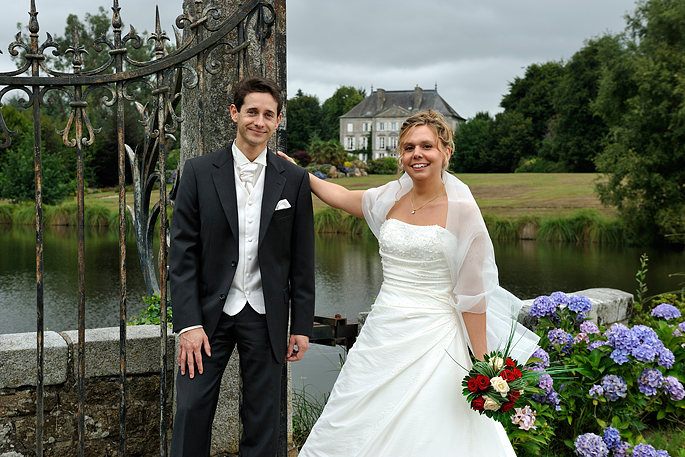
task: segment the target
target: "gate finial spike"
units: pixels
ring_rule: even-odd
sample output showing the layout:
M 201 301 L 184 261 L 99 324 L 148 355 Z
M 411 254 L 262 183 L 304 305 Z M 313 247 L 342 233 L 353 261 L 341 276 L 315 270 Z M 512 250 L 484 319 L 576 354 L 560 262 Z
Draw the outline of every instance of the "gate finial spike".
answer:
M 37 18 L 38 13 L 35 6 L 35 0 L 31 0 L 31 9 L 28 14 L 30 15 L 29 26 L 29 31 L 34 34 L 39 32 L 39 26 Z
M 114 29 L 119 29 L 122 27 L 123 23 L 121 19 L 119 1 L 117 0 L 113 0 L 113 4 L 112 8 L 111 8 L 113 12 L 112 25 Z

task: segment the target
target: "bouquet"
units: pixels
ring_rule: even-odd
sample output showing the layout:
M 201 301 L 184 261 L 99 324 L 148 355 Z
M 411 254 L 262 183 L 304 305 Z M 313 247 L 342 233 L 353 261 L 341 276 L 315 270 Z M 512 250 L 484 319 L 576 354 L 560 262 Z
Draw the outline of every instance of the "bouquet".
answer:
M 531 386 L 536 386 L 542 373 L 525 367 L 506 355 L 506 351 L 494 351 L 484 356 L 484 360 L 476 360 L 471 369 L 464 378 L 462 384 L 464 388 L 463 392 L 472 409 L 478 412 L 503 423 L 511 420 L 511 412 L 519 403 L 523 403 L 522 397 L 523 393 L 531 393 L 540 389 Z

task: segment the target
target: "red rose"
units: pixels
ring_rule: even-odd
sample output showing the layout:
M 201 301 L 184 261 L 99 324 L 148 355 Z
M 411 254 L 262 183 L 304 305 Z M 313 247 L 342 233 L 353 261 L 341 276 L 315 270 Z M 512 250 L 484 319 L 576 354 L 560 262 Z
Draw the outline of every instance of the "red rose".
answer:
M 516 365 L 516 363 L 510 358 L 506 358 L 505 365 L 509 367 L 515 367 Z
M 482 397 L 478 397 L 473 400 L 471 404 L 472 408 L 477 411 L 483 411 L 484 409 L 484 402 L 485 402 Z
M 510 402 L 503 403 L 501 406 L 501 411 L 503 412 L 507 412 L 511 410 L 514 406 L 515 402 L 514 401 L 510 401 Z
M 476 377 L 473 377 L 468 380 L 467 385 L 468 390 L 472 392 L 476 392 L 478 389 L 478 385 L 476 379 Z
M 517 390 L 513 390 L 509 392 L 509 396 L 508 397 L 511 403 L 512 402 L 513 403 L 514 402 L 520 397 L 521 391 Z
M 501 376 L 505 381 L 510 382 L 515 380 L 516 379 L 515 374 L 510 370 L 503 370 L 501 374 Z
M 476 382 L 480 390 L 486 390 L 490 385 L 490 379 L 487 377 L 483 375 L 479 374 L 476 378 Z
M 510 371 L 512 371 L 515 377 L 515 379 L 518 379 L 522 377 L 522 373 L 521 372 L 518 368 L 514 368 Z

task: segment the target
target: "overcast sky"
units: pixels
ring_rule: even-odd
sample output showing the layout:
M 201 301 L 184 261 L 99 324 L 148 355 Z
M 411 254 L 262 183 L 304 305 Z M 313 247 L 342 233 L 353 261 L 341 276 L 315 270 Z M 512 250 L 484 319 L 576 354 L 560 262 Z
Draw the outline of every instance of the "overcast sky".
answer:
M 634 0 L 367 0 L 287 0 L 288 74 L 288 96 L 293 97 L 299 88 L 305 93 L 316 95 L 322 103 L 342 84 L 365 88 L 368 95 L 372 87 L 390 90 L 406 90 L 418 85 L 425 89 L 433 89 L 437 85 L 439 94 L 463 117 L 470 118 L 480 111 L 498 112 L 500 99 L 516 76 L 523 76 L 527 65 L 555 60 L 567 60 L 582 47 L 584 41 L 608 32 L 617 33 L 625 28 L 624 14 L 634 11 Z M 63 35 L 67 14 L 75 13 L 82 17 L 87 12 L 95 13 L 100 5 L 110 12 L 111 0 L 36 0 L 42 43 L 47 32 Z M 162 26 L 173 40 L 171 27 L 181 10 L 182 0 L 119 0 L 124 24 L 133 24 L 139 32 L 154 30 L 155 4 L 160 4 Z M 31 0 L 3 0 L 0 22 L 0 72 L 15 69 L 7 53 L 7 45 L 13 41 L 17 22 L 27 23 Z

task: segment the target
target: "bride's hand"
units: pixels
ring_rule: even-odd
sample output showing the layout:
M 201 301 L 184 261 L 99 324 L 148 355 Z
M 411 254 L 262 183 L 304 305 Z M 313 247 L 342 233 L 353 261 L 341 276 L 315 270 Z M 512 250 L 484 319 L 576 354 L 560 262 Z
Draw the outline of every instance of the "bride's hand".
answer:
M 291 162 L 292 163 L 297 165 L 294 159 L 290 157 L 281 151 L 280 150 L 276 152 L 279 156 Z

